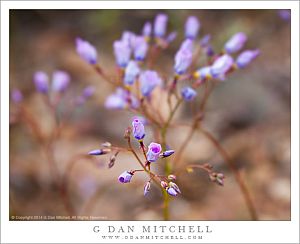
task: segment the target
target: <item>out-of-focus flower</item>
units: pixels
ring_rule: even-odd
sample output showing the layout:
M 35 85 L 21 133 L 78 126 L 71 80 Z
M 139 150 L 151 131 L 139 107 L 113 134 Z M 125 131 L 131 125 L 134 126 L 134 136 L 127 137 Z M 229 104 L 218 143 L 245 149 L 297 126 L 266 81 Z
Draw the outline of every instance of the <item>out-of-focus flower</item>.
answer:
M 216 183 L 221 186 L 225 185 L 224 184 L 224 180 L 225 178 L 224 174 L 220 173 L 212 172 L 209 175 L 209 177 L 211 181 Z
M 177 74 L 180 75 L 184 74 L 186 72 L 192 61 L 192 56 L 193 58 L 192 52 L 188 49 L 181 49 L 176 53 L 175 58 L 175 60 L 174 69 Z
M 186 49 L 190 51 L 191 53 L 193 50 L 193 41 L 189 39 L 185 39 L 182 43 L 179 50 L 184 50 Z
M 123 172 L 118 178 L 119 182 L 122 183 L 128 183 L 130 182 L 133 175 L 131 172 L 127 171 Z
M 168 180 L 172 180 L 170 181 L 175 180 L 176 180 L 176 176 L 171 174 L 172 175 L 168 175 Z
M 161 181 L 161 185 L 165 190 L 168 186 L 168 183 L 165 181 Z
M 141 92 L 143 96 L 149 96 L 155 87 L 161 85 L 162 81 L 157 72 L 156 71 L 148 70 L 141 73 L 140 78 Z
M 164 158 L 167 157 L 172 156 L 170 155 L 174 154 L 175 151 L 173 150 L 166 150 L 168 151 L 164 151 L 164 152 L 160 154 L 160 157 Z
M 148 147 L 148 151 L 146 155 L 147 156 L 147 160 L 150 162 L 156 162 L 158 160 L 161 150 L 161 145 L 157 143 L 152 142 Z
M 172 182 L 171 183 L 170 181 L 169 186 L 175 190 L 176 192 L 181 194 L 181 192 L 179 188 L 176 183 Z
M 111 152 L 111 149 L 107 148 L 103 149 L 97 149 L 93 150 L 88 153 L 90 155 L 97 156 L 106 154 Z
M 134 42 L 136 37 L 134 33 L 129 31 L 124 31 L 121 38 L 121 41 L 127 44 L 128 47 L 131 48 L 134 46 Z
M 240 50 L 244 45 L 247 40 L 247 37 L 245 33 L 241 32 L 234 34 L 227 42 L 226 42 L 224 47 L 227 53 L 232 54 L 230 53 L 234 53 Z
M 278 10 L 278 14 L 281 19 L 285 21 L 290 21 L 291 17 L 291 10 L 287 9 L 280 9 L 282 10 Z
M 237 63 L 238 68 L 243 68 L 245 67 L 253 61 L 260 53 L 261 52 L 257 49 L 255 50 L 248 50 L 244 51 L 238 56 L 236 60 L 236 65 Z
M 138 36 L 140 37 L 136 37 L 134 43 L 134 55 L 135 59 L 139 61 L 143 61 L 145 59 L 147 52 L 148 48 L 148 44 L 143 36 Z
M 132 123 L 133 132 L 133 136 L 138 140 L 142 140 L 145 136 L 145 131 L 143 123 L 138 119 L 134 119 Z
M 197 36 L 198 32 L 200 28 L 200 23 L 198 19 L 194 16 L 189 16 L 185 24 L 185 36 L 186 38 L 195 39 Z
M 150 191 L 151 184 L 148 180 L 148 183 L 147 181 L 144 187 L 144 196 L 148 195 L 148 194 Z
M 160 38 L 164 37 L 164 36 L 166 32 L 167 23 L 168 19 L 168 16 L 164 14 L 158 14 L 155 19 L 154 26 L 154 33 L 155 37 L 160 37 Z
M 139 105 L 139 103 L 136 97 L 135 98 L 132 94 L 120 87 L 118 87 L 114 93 L 107 97 L 107 98 L 105 102 L 105 107 L 108 109 L 124 109 L 128 106 L 133 108 L 137 108 Z
M 95 87 L 91 85 L 90 86 L 86 86 L 83 90 L 82 95 L 84 98 L 88 98 L 92 96 L 95 92 Z
M 141 120 L 141 122 L 143 125 L 147 125 L 148 123 L 148 121 L 145 117 L 141 116 L 134 116 L 132 119 L 132 121 L 136 119 L 138 119 L 140 122 Z
M 195 77 L 198 78 L 204 79 L 209 78 L 211 78 L 211 66 L 207 66 L 203 67 L 197 70 L 194 74 Z
M 67 88 L 70 82 L 70 77 L 68 73 L 63 71 L 56 71 L 53 73 L 52 86 L 52 90 L 56 92 L 64 92 Z
M 169 44 L 175 40 L 177 36 L 177 32 L 174 31 L 172 32 L 167 36 L 166 41 L 168 44 Z
M 127 65 L 130 59 L 131 54 L 131 50 L 129 45 L 126 41 L 120 40 L 116 41 L 115 41 L 113 45 L 114 49 L 114 53 L 116 60 L 117 65 L 120 67 L 125 68 Z
M 206 47 L 209 43 L 211 39 L 211 35 L 210 34 L 206 34 L 205 36 L 201 38 L 200 42 L 200 46 L 202 47 Z
M 211 45 L 209 45 L 207 46 L 205 51 L 207 56 L 210 57 L 212 57 L 215 53 Z
M 33 80 L 35 85 L 38 92 L 43 93 L 47 93 L 49 89 L 49 80 L 48 76 L 45 72 L 39 71 L 34 74 L 34 78 Z
M 213 78 L 215 78 L 224 79 L 225 77 L 226 72 L 229 71 L 232 66 L 234 62 L 233 58 L 229 55 L 228 54 L 224 54 L 216 59 L 211 67 L 211 74 Z
M 192 100 L 196 97 L 197 93 L 195 90 L 190 87 L 184 87 L 183 89 L 182 87 L 181 94 L 182 96 L 185 101 L 190 101 Z
M 127 66 L 125 70 L 124 80 L 124 84 L 127 85 L 132 85 L 134 82 L 136 78 L 140 71 L 140 69 L 138 65 L 135 61 L 130 61 Z
M 22 92 L 18 89 L 13 89 L 11 93 L 11 98 L 14 103 L 18 103 L 22 102 L 23 98 L 23 96 Z
M 76 37 L 76 50 L 80 57 L 86 61 L 87 62 L 91 64 L 96 64 L 97 62 L 97 51 L 95 47 L 87 41 L 82 39 L 78 37 L 77 39 Z
M 146 22 L 144 25 L 142 33 L 144 37 L 149 38 L 151 35 L 152 30 L 152 26 L 150 22 Z

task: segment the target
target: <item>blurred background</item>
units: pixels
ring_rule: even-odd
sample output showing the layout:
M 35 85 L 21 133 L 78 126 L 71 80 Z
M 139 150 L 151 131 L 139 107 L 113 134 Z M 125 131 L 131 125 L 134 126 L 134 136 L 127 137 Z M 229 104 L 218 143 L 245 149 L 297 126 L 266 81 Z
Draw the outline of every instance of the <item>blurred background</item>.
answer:
M 290 68 L 290 23 L 275 10 L 169 10 L 165 11 L 139 10 L 10 10 L 10 89 L 18 88 L 23 92 L 24 98 L 22 104 L 29 112 L 45 135 L 50 134 L 55 122 L 48 107 L 43 102 L 42 96 L 36 92 L 32 79 L 35 71 L 42 70 L 50 74 L 56 69 L 68 71 L 71 77 L 71 85 L 65 96 L 65 100 L 79 93 L 84 86 L 93 85 L 96 89 L 94 96 L 66 121 L 67 125 L 53 147 L 55 161 L 60 175 L 64 175 L 73 156 L 99 147 L 102 142 L 108 141 L 116 145 L 125 146 L 123 137 L 124 131 L 135 114 L 124 111 L 108 111 L 103 106 L 105 99 L 114 89 L 99 76 L 92 67 L 85 63 L 75 52 L 75 38 L 79 36 L 89 41 L 97 47 L 100 65 L 110 74 L 115 74 L 115 65 L 112 46 L 113 41 L 120 38 L 124 29 L 140 34 L 145 21 L 152 21 L 157 13 L 165 12 L 169 15 L 168 32 L 177 30 L 179 35 L 154 66 L 162 75 L 172 74 L 173 58 L 184 36 L 184 22 L 189 15 L 196 15 L 201 23 L 200 37 L 211 33 L 211 43 L 216 52 L 220 51 L 227 40 L 237 32 L 243 31 L 249 36 L 245 49 L 260 49 L 261 55 L 247 68 L 236 72 L 218 85 L 209 100 L 204 125 L 210 131 L 218 138 L 239 169 L 250 190 L 260 220 L 290 220 L 290 89 L 291 85 Z M 153 185 L 149 196 L 143 197 L 143 186 L 147 179 L 146 174 L 137 174 L 131 184 L 119 184 L 117 178 L 124 170 L 135 168 L 137 164 L 132 156 L 126 153 L 118 156 L 115 167 L 107 169 L 108 156 L 99 157 L 96 161 L 84 158 L 78 161 L 70 171 L 67 193 L 76 215 L 99 216 L 109 220 L 161 220 L 161 192 Z M 60 191 L 57 187 L 49 166 L 47 155 L 29 127 L 17 116 L 17 106 L 11 102 L 10 108 L 10 215 L 67 215 Z M 249 215 L 244 200 L 231 172 L 211 143 L 200 134 L 195 134 L 182 159 L 183 163 L 209 162 L 216 170 L 225 173 L 225 186 L 221 187 L 209 181 L 207 174 L 199 170 L 189 174 L 182 174 L 177 182 L 183 194 L 171 201 L 171 220 L 249 220 Z M 168 144 L 176 150 L 188 132 L 188 127 L 175 127 L 168 133 Z M 185 123 L 191 120 L 188 106 L 182 106 L 175 120 Z M 151 133 L 146 139 L 147 144 L 152 141 Z M 162 170 L 158 164 L 155 169 L 159 173 Z

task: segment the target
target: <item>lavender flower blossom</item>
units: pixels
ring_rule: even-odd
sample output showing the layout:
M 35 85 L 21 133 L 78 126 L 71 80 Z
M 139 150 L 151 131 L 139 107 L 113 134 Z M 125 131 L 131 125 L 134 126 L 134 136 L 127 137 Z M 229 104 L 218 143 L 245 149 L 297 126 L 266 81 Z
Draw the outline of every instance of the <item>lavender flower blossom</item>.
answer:
M 257 49 L 255 50 L 247 50 L 242 52 L 237 58 L 236 63 L 238 67 L 239 68 L 243 68 L 245 67 L 253 61 L 260 53 L 261 52 Z
M 108 97 L 107 98 L 105 102 L 105 107 L 108 109 L 113 109 L 117 110 L 120 109 L 124 109 L 129 106 L 133 108 L 137 108 L 139 105 L 139 103 L 136 97 L 135 97 L 127 91 L 122 88 L 118 87 L 115 93 L 112 94 Z
M 140 69 L 138 65 L 135 61 L 130 61 L 127 66 L 125 70 L 124 83 L 126 85 L 132 85 L 134 82 L 137 76 L 140 72 Z
M 144 25 L 142 33 L 145 38 L 149 38 L 151 35 L 152 30 L 152 26 L 150 22 L 146 22 Z
M 97 52 L 95 47 L 87 41 L 84 40 L 78 37 L 77 39 L 76 37 L 76 50 L 80 57 L 86 61 L 87 62 L 91 64 L 96 64 L 97 62 Z
M 149 124 L 147 119 L 145 117 L 141 116 L 133 116 L 132 120 L 139 119 L 137 120 L 141 121 L 142 124 L 145 125 Z
M 234 62 L 233 58 L 229 55 L 228 54 L 224 54 L 216 59 L 211 67 L 211 73 L 213 78 L 217 78 L 224 79 L 226 72 L 228 72 L 232 66 Z
M 150 193 L 151 183 L 149 181 L 147 182 L 146 183 L 144 187 L 144 196 L 148 195 L 149 191 Z
M 186 49 L 190 51 L 191 53 L 193 50 L 193 41 L 189 39 L 187 39 L 183 41 L 181 45 L 179 50 L 183 50 Z
M 278 10 L 278 14 L 281 19 L 288 22 L 289 20 L 290 22 L 291 16 L 291 10 L 287 9 L 280 9 L 282 10 Z
M 162 149 L 161 150 L 161 145 L 157 143 L 152 142 L 152 144 L 151 142 L 148 148 L 148 151 L 146 155 L 147 156 L 147 160 L 150 162 L 156 162 L 158 160 L 160 153 Z
M 39 71 L 34 74 L 34 81 L 37 91 L 41 93 L 47 93 L 49 89 L 49 79 L 47 74 L 41 71 Z
M 184 87 L 183 89 L 182 87 L 181 94 L 182 96 L 185 101 L 190 101 L 192 100 L 196 97 L 197 93 L 195 90 L 190 87 Z
M 197 36 L 198 32 L 200 28 L 200 23 L 198 19 L 194 16 L 189 16 L 185 24 L 185 37 L 191 39 L 195 39 Z
M 169 195 L 173 196 L 177 196 L 178 194 L 174 188 L 170 187 L 169 186 L 166 190 Z
M 192 58 L 193 56 L 191 51 L 187 49 L 180 49 L 176 54 L 175 58 L 175 62 L 174 69 L 177 74 L 180 75 L 184 74 L 186 72 L 192 61 Z
M 11 93 L 11 97 L 13 102 L 15 103 L 19 103 L 22 102 L 23 98 L 23 96 L 22 92 L 18 89 L 13 89 Z
M 168 16 L 164 14 L 158 14 L 155 19 L 154 26 L 154 33 L 155 37 L 157 37 L 161 38 L 165 35 L 166 31 L 167 24 L 168 18 Z
M 247 37 L 245 33 L 241 32 L 234 34 L 227 42 L 226 42 L 224 47 L 227 53 L 232 54 L 230 53 L 234 53 L 240 50 L 244 45 L 247 40 Z
M 125 41 L 122 41 L 118 40 L 120 41 L 115 41 L 113 45 L 114 49 L 114 53 L 116 60 L 117 65 L 123 68 L 125 68 L 127 65 L 130 59 L 131 52 L 130 47 Z
M 148 47 L 148 45 L 144 37 L 140 36 L 138 37 L 136 37 L 134 43 L 134 55 L 135 59 L 139 61 L 143 61 L 145 58 L 147 53 Z
M 88 153 L 90 155 L 97 156 L 106 154 L 112 151 L 110 150 L 112 149 L 106 148 L 104 149 L 97 149 L 93 150 Z
M 56 92 L 64 92 L 67 88 L 69 84 L 70 80 L 70 77 L 68 73 L 63 71 L 56 71 L 53 73 L 52 86 L 52 90 Z
M 166 150 L 168 151 L 164 151 L 164 152 L 160 154 L 161 155 L 159 156 L 163 158 L 168 157 L 175 153 L 175 151 L 173 150 Z
M 169 185 L 169 187 L 174 189 L 176 192 L 181 194 L 181 192 L 179 188 L 176 183 L 172 182 L 170 182 Z
M 127 171 L 123 172 L 118 178 L 119 182 L 122 183 L 128 183 L 130 182 L 133 175 L 131 172 Z
M 206 66 L 204 67 L 203 67 L 196 71 L 194 74 L 195 77 L 198 78 L 204 79 L 211 78 L 211 66 Z
M 133 131 L 133 135 L 137 140 L 141 141 L 145 136 L 145 131 L 143 123 L 138 119 L 137 118 L 133 120 L 132 125 Z
M 92 96 L 95 92 L 95 87 L 90 85 L 91 86 L 87 86 L 83 89 L 82 96 L 87 99 L 88 98 Z
M 161 85 L 162 81 L 157 72 L 156 71 L 148 70 L 143 72 L 142 72 L 140 76 L 141 92 L 143 96 L 149 96 L 155 87 Z
M 134 42 L 136 37 L 135 34 L 129 31 L 124 31 L 122 35 L 121 41 L 127 44 L 128 47 L 131 48 L 134 46 Z

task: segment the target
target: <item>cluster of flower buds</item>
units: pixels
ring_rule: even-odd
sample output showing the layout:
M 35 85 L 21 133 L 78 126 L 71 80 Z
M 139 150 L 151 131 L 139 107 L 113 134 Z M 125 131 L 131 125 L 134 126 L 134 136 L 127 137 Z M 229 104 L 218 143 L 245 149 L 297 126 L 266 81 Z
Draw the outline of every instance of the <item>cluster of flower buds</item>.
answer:
M 172 182 L 176 180 L 176 176 L 174 175 L 169 175 L 167 178 L 167 180 L 162 180 L 161 183 L 162 188 L 164 188 L 167 192 L 169 195 L 174 196 L 178 196 L 176 195 L 181 194 L 181 192 L 179 188 L 176 183 Z
M 221 186 L 223 186 L 224 185 L 224 181 L 225 177 L 223 173 L 221 173 L 211 172 L 209 175 L 209 177 L 211 181 L 216 183 Z

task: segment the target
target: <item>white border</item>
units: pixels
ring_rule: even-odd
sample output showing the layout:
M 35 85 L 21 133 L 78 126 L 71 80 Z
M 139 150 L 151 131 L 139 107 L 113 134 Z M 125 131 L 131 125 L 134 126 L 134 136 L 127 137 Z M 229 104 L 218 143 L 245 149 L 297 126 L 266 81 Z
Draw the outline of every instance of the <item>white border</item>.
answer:
M 299 243 L 299 21 L 299 2 L 295 1 L 171 1 L 149 1 L 145 2 L 141 1 L 103 1 L 99 2 L 95 1 L 52 1 L 1 1 L 1 8 L 1 119 L 1 208 L 1 241 L 7 243 L 40 243 L 45 242 L 52 243 L 56 242 L 63 243 L 97 243 L 105 241 L 92 231 L 93 226 L 98 225 L 105 232 L 107 225 L 134 225 L 138 226 L 145 225 L 208 225 L 213 230 L 213 234 L 204 234 L 204 239 L 200 242 L 211 243 L 221 242 L 226 243 L 242 243 L 259 242 L 264 243 L 268 242 L 277 243 Z M 292 9 L 291 27 L 292 31 L 291 74 L 291 105 L 292 117 L 291 150 L 292 162 L 291 179 L 292 189 L 292 216 L 291 221 L 260 221 L 256 222 L 224 221 L 188 221 L 166 222 L 154 221 L 148 222 L 144 221 L 132 222 L 119 221 L 111 222 L 93 222 L 89 221 L 83 222 L 22 222 L 9 222 L 9 191 L 8 187 L 9 163 L 8 139 L 9 135 L 9 82 L 9 47 L 9 9 L 91 9 L 95 8 L 104 9 L 113 9 L 117 7 L 119 9 L 171 9 L 216 9 L 216 7 L 223 9 Z M 141 240 L 130 240 L 121 239 L 112 241 L 116 243 L 141 243 Z M 147 243 L 160 242 L 166 242 L 162 240 L 151 240 Z M 183 240 L 172 240 L 168 242 L 179 243 Z M 185 242 L 199 242 L 200 240 L 185 240 Z

